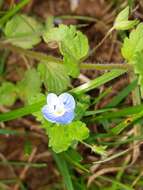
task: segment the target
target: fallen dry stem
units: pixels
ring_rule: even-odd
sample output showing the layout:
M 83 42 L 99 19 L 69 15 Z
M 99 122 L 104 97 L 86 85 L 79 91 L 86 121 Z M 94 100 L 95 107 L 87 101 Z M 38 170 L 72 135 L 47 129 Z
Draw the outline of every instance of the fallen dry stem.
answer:
M 29 165 L 26 165 L 20 174 L 19 179 L 21 181 L 23 181 L 25 179 L 27 171 L 28 171 L 29 167 Z M 28 163 L 31 163 L 34 158 L 35 155 L 37 151 L 37 148 L 34 148 L 28 160 Z M 14 186 L 13 190 L 19 190 L 19 188 L 20 184 L 18 183 Z

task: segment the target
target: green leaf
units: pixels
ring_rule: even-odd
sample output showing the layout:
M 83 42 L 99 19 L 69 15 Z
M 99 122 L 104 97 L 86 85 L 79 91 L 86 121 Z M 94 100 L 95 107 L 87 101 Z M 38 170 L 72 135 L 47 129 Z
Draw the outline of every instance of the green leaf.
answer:
M 117 30 L 128 30 L 132 28 L 140 22 L 138 20 L 134 20 L 132 21 L 123 21 L 119 23 L 115 23 L 114 28 Z
M 71 35 L 72 36 L 68 35 L 66 36 L 61 43 L 60 49 L 62 54 L 64 57 L 64 63 L 69 74 L 70 75 L 74 77 L 78 76 L 79 72 L 79 65 L 78 63 L 80 59 L 84 58 L 87 54 L 89 50 L 89 47 L 87 37 L 80 32 L 81 31 L 76 31 L 76 32 Z
M 10 106 L 13 105 L 17 97 L 17 89 L 15 85 L 9 82 L 3 82 L 1 86 L 0 87 L 0 105 Z
M 75 58 L 75 59 L 79 60 L 87 55 L 89 48 L 87 37 L 79 31 L 74 31 L 76 32 L 71 35 L 71 36 L 67 34 L 67 35 L 63 40 L 61 44 L 61 52 L 63 55 L 67 53 L 68 52 L 74 56 Z M 70 31 L 70 28 L 69 29 Z
M 54 41 L 56 42 L 60 42 L 64 39 L 68 32 L 68 28 L 68 26 L 62 24 L 60 25 L 58 26 L 60 27 L 54 27 L 49 29 L 49 28 L 44 32 L 43 37 L 44 41 L 47 43 Z M 69 32 L 72 33 L 70 34 L 75 33 L 75 27 L 72 27 L 70 31 Z
M 103 145 L 98 146 L 94 144 L 95 145 L 91 145 L 91 148 L 92 152 L 96 152 L 95 153 L 103 156 L 107 156 L 107 154 L 106 150 L 107 146 L 101 146 Z
M 136 25 L 137 25 L 139 21 L 137 20 L 133 20 L 129 21 L 128 19 L 129 15 L 129 6 L 127 7 L 120 12 L 115 20 L 114 25 L 113 27 L 117 30 L 127 30 L 132 28 Z
M 74 141 L 81 141 L 87 138 L 89 134 L 89 131 L 85 124 L 80 121 L 76 121 L 66 125 L 56 125 L 56 124 L 47 128 L 47 125 L 45 125 L 45 127 L 49 137 L 49 146 L 57 153 L 61 153 L 59 152 L 65 151 L 71 146 Z
M 64 54 L 63 60 L 66 70 L 66 71 L 68 74 L 69 75 L 75 78 L 76 77 L 78 76 L 80 72 L 79 63 L 69 52 L 68 52 Z
M 127 21 L 129 16 L 129 6 L 128 6 L 122 10 L 117 16 L 115 20 L 115 24 L 117 22 Z
M 29 105 L 31 105 L 35 104 L 40 101 L 41 103 L 42 101 L 44 105 L 44 101 L 46 105 L 46 98 L 44 94 L 40 93 L 37 93 L 31 97 L 29 97 L 28 102 Z M 40 108 L 39 111 L 34 112 L 31 114 L 35 116 L 37 121 L 39 121 L 43 123 L 44 121 L 44 119 L 42 113 Z
M 129 37 L 126 37 L 123 44 L 122 50 L 122 54 L 125 59 L 131 63 L 134 58 L 134 57 L 136 54 L 137 53 L 142 51 L 143 49 L 143 23 L 142 23 L 138 25 L 136 29 L 135 29 L 130 33 Z
M 6 37 L 6 41 L 11 43 L 17 46 L 27 49 L 31 48 L 35 45 L 39 43 L 41 40 L 40 36 L 43 29 L 41 24 L 33 18 L 23 14 L 18 14 L 20 15 L 15 15 L 11 20 L 7 22 L 4 32 Z
M 19 91 L 19 95 L 21 99 L 27 102 L 28 102 L 28 99 L 35 95 L 35 94 L 40 92 L 41 82 L 39 74 L 36 70 L 37 69 L 32 68 L 34 69 L 31 69 L 25 72 L 25 76 L 24 76 L 23 80 L 19 81 L 21 82 L 18 82 L 17 86 Z
M 127 59 L 128 62 L 134 66 L 134 69 L 135 73 L 139 75 L 139 80 L 138 82 L 141 88 L 141 93 L 143 98 L 143 44 L 143 23 L 142 23 L 138 25 L 136 29 L 131 32 L 129 38 L 125 38 L 122 49 L 122 54 L 125 59 Z
M 43 62 L 38 65 L 38 70 L 46 88 L 48 91 L 49 92 L 61 93 L 62 92 L 68 88 L 70 81 L 65 69 L 64 65 L 56 63 L 50 62 Z
M 142 98 L 143 96 L 143 52 L 138 52 L 140 53 L 136 53 L 136 55 L 134 57 L 133 63 L 134 67 L 134 71 L 138 76 L 138 84 L 140 85 L 141 93 Z
M 88 40 L 86 36 L 79 31 L 77 31 L 75 27 L 71 25 L 72 26 L 67 26 L 62 24 L 57 28 L 52 28 L 46 31 L 43 37 L 46 43 L 53 41 L 56 41 L 59 45 L 60 51 L 63 56 L 64 62 L 65 65 L 68 73 L 70 75 L 73 77 L 77 77 L 79 73 L 79 61 L 86 56 L 89 50 Z
M 77 98 L 80 100 L 76 101 L 76 108 L 75 113 L 76 111 L 76 117 L 75 118 L 76 120 L 80 120 L 85 114 L 86 110 L 89 108 L 90 104 L 90 96 L 84 94 L 82 95 L 81 95 Z

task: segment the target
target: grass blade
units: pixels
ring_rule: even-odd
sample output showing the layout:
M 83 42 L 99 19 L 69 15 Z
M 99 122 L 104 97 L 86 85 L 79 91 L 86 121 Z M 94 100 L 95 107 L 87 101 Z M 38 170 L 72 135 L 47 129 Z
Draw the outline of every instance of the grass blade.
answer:
M 0 20 L 0 27 L 2 27 L 6 22 L 6 21 L 14 15 L 27 4 L 28 4 L 30 0 L 23 0 L 19 3 L 5 14 Z
M 84 84 L 80 86 L 75 88 L 72 90 L 70 91 L 76 94 L 80 94 L 85 93 L 88 91 L 98 87 L 110 81 L 115 78 L 116 78 L 121 75 L 125 73 L 127 71 L 119 69 L 117 70 L 113 70 L 104 74 L 101 76 L 95 79 Z
M 67 164 L 65 160 L 63 159 L 62 154 L 57 154 L 53 153 L 53 156 L 58 167 L 60 172 L 61 172 L 61 174 L 63 177 L 64 183 L 67 189 L 68 190 L 74 190 L 72 182 L 71 177 Z
M 112 100 L 106 107 L 114 107 L 118 105 L 126 96 L 128 96 L 129 93 L 134 89 L 135 89 L 135 88 L 137 85 L 137 80 L 135 80 L 131 83 L 120 92 L 119 92 L 117 96 L 115 96 Z
M 124 190 L 135 190 L 133 188 L 129 187 L 129 186 L 119 182 L 118 181 L 107 177 L 100 176 L 97 178 L 99 178 L 112 183 L 113 185 L 113 183 L 117 185 L 118 187 L 123 189 Z
M 103 114 L 100 116 L 98 116 L 92 119 L 92 121 L 106 119 L 111 119 L 116 118 L 123 117 L 135 114 L 137 114 L 143 110 L 143 104 L 135 106 L 133 106 L 125 108 L 118 110 L 113 111 L 115 112 L 110 112 Z M 95 112 L 91 111 L 91 115 L 94 115 L 94 113 Z M 88 112 L 85 113 L 89 115 L 90 115 L 90 114 L 89 110 Z
M 98 87 L 121 75 L 127 71 L 123 70 L 120 70 L 121 69 L 117 70 L 113 70 L 107 73 L 106 73 L 99 77 L 78 87 L 71 90 L 70 92 L 77 94 L 79 94 L 83 93 L 88 92 L 88 91 Z M 41 108 L 44 104 L 44 102 L 39 102 L 39 103 L 31 105 L 25 106 L 27 107 L 20 108 L 16 110 L 9 112 L 1 114 L 0 115 L 0 121 L 6 121 L 18 118 L 35 112 L 41 109 Z
M 0 129 L 0 135 L 19 135 L 24 133 L 21 133 L 16 130 L 4 129 Z
M 44 102 L 39 102 L 39 103 L 26 106 L 22 108 L 17 109 L 13 111 L 8 112 L 1 114 L 0 115 L 0 121 L 6 121 L 14 119 L 20 117 L 30 114 L 39 110 L 40 110 L 40 109 L 44 104 Z
M 47 164 L 45 163 L 32 163 L 26 162 L 12 161 L 0 161 L 0 165 L 7 165 L 5 166 L 10 165 L 18 167 L 28 166 L 34 168 L 42 168 L 47 167 Z
M 120 123 L 115 127 L 112 129 L 111 128 L 111 133 L 115 134 L 116 135 L 120 134 L 123 130 L 134 122 L 141 118 L 142 116 L 143 118 L 143 111 L 141 111 L 141 112 L 137 114 L 132 117 L 126 119 Z

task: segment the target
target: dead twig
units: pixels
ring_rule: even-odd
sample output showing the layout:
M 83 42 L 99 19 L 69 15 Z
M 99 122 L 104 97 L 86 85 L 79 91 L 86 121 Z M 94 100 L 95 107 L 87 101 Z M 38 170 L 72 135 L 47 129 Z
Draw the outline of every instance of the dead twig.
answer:
M 25 179 L 27 171 L 28 171 L 29 167 L 29 165 L 26 165 L 20 174 L 19 179 L 21 181 L 23 181 Z M 28 160 L 28 163 L 31 163 L 34 158 L 37 151 L 37 148 L 34 148 Z M 20 184 L 19 183 L 15 185 L 13 189 L 14 190 L 19 190 L 19 186 Z

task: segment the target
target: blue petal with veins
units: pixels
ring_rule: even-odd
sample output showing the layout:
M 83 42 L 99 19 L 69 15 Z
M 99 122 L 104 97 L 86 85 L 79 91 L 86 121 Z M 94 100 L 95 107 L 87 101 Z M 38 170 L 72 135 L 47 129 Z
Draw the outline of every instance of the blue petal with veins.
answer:
M 66 124 L 71 123 L 74 118 L 75 114 L 74 111 L 76 104 L 74 99 L 72 95 L 68 93 L 64 93 L 59 96 L 53 93 L 49 93 L 47 97 L 47 104 L 42 108 L 42 112 L 45 119 L 53 123 Z

